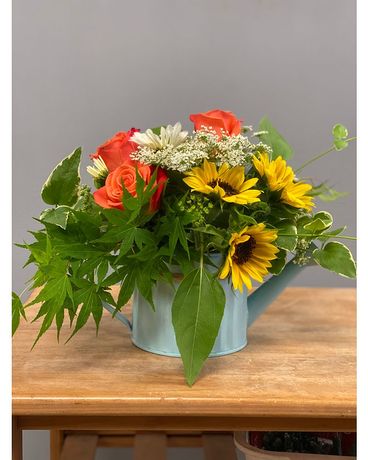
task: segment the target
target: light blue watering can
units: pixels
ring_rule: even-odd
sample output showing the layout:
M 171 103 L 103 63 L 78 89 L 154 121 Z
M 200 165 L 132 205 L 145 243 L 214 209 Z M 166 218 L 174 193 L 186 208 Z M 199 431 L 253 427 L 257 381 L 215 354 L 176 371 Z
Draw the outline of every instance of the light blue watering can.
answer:
M 279 275 L 273 276 L 250 295 L 248 297 L 246 289 L 241 293 L 237 290 L 233 290 L 228 280 L 219 280 L 226 294 L 226 303 L 223 317 L 217 338 L 211 353 L 210 357 L 230 354 L 240 350 L 247 345 L 247 328 L 253 323 L 304 267 L 289 261 Z M 174 329 L 172 323 L 171 309 L 176 287 L 180 281 L 174 281 L 174 286 L 163 282 L 158 282 L 153 289 L 153 300 L 155 307 L 155 312 L 147 301 L 136 290 L 133 297 L 132 322 L 120 312 L 116 312 L 116 318 L 126 325 L 131 330 L 132 342 L 141 349 L 157 354 L 175 357 L 180 357 L 176 342 Z M 104 307 L 113 313 L 116 309 L 105 302 Z

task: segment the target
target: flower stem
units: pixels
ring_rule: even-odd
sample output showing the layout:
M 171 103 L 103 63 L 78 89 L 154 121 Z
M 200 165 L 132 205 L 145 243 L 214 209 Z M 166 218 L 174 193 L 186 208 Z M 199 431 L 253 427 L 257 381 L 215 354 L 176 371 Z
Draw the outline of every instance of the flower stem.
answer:
M 349 240 L 357 240 L 357 238 L 352 236 L 337 235 L 311 234 L 286 234 L 278 233 L 278 236 L 294 237 L 306 237 L 323 238 L 321 237 L 328 238 L 346 239 Z
M 301 165 L 298 169 L 295 170 L 295 174 L 299 172 L 307 166 L 317 160 L 323 157 L 329 153 L 336 150 L 335 146 L 332 146 L 332 147 L 325 151 L 317 155 Z M 356 137 L 352 137 L 347 139 L 344 141 L 349 142 L 357 139 L 356 138 Z

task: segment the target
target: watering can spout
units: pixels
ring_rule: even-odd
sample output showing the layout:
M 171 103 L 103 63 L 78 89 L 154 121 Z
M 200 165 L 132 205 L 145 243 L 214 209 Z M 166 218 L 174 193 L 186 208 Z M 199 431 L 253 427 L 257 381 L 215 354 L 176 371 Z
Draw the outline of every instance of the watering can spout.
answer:
M 250 326 L 266 309 L 288 285 L 305 267 L 297 264 L 291 259 L 286 265 L 281 273 L 273 276 L 252 293 L 248 298 L 248 326 Z

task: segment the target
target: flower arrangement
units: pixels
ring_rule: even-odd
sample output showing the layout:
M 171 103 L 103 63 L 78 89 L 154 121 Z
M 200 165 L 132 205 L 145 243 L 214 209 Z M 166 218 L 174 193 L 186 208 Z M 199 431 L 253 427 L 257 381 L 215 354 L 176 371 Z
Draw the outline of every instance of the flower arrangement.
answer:
M 290 254 L 294 256 L 294 263 L 302 265 L 316 263 L 343 276 L 355 277 L 355 263 L 348 248 L 340 242 L 345 228 L 331 229 L 333 218 L 327 211 L 314 212 L 316 197 L 329 201 L 342 195 L 324 184 L 314 185 L 298 177 L 305 166 L 332 151 L 344 149 L 352 139 L 343 125 L 333 126 L 333 146 L 294 171 L 287 163 L 292 154 L 292 148 L 265 117 L 255 132 L 251 126 L 246 126 L 231 112 L 213 110 L 189 116 L 195 127 L 192 135 L 183 130 L 180 123 L 142 131 L 134 128 L 126 132 L 120 132 L 100 146 L 90 157 L 93 163 L 87 170 L 94 180 L 95 191 L 80 182 L 81 148 L 77 149 L 57 165 L 42 188 L 41 195 L 44 202 L 51 206 L 42 213 L 38 220 L 43 228 L 32 232 L 33 242 L 19 245 L 29 251 L 27 264 L 34 264 L 37 269 L 30 283 L 33 288 L 41 288 L 35 299 L 24 306 L 19 295 L 13 294 L 13 333 L 29 305 L 40 303 L 40 308 L 35 320 L 43 320 L 35 344 L 52 323 L 56 323 L 58 336 L 67 314 L 71 329 L 70 338 L 80 330 L 92 315 L 98 330 L 105 301 L 113 306 L 116 312 L 122 309 L 136 289 L 153 308 L 152 288 L 158 280 L 173 283 L 173 266 L 179 267 L 183 277 L 176 291 L 172 306 L 173 324 L 188 383 L 193 384 L 215 342 L 225 307 L 225 296 L 219 280 L 227 280 L 235 290 L 251 289 L 254 281 L 261 283 L 266 275 L 281 273 Z M 120 282 L 119 294 L 116 299 L 111 296 L 110 286 Z M 214 254 L 220 255 L 220 264 L 214 262 Z

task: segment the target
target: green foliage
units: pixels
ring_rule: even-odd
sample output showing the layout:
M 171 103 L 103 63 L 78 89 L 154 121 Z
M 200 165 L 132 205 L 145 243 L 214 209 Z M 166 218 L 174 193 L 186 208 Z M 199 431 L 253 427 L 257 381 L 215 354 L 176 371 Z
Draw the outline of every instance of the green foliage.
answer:
M 333 126 L 332 132 L 334 140 L 334 146 L 337 151 L 343 150 L 344 149 L 348 147 L 348 143 L 347 139 L 348 135 L 348 131 L 346 127 L 341 124 L 337 124 Z
M 272 266 L 268 269 L 271 274 L 277 275 L 281 273 L 286 263 L 286 258 L 287 254 L 286 250 L 282 249 L 280 249 L 280 250 L 277 254 L 277 258 L 271 261 Z
M 319 233 L 326 230 L 331 227 L 332 223 L 333 223 L 333 219 L 331 214 L 325 211 L 321 211 L 321 212 L 316 213 L 310 221 L 303 226 L 306 231 L 313 233 Z
M 60 227 L 65 230 L 66 228 L 70 213 L 71 213 L 71 208 L 67 206 L 60 206 L 56 208 L 47 209 L 41 214 L 40 219 L 43 222 L 56 225 Z
M 177 344 L 183 361 L 186 380 L 190 386 L 194 383 L 214 345 L 222 319 L 225 305 L 225 295 L 221 286 L 216 278 L 201 266 L 201 267 L 190 272 L 183 280 L 177 289 L 172 308 L 172 318 Z
M 348 195 L 348 193 L 346 192 L 339 192 L 334 189 L 333 188 L 328 186 L 325 182 L 319 185 L 312 188 L 312 190 L 308 193 L 312 196 L 316 196 L 321 200 L 327 202 L 334 201 L 338 199 Z
M 69 340 L 84 326 L 91 315 L 92 315 L 95 321 L 96 327 L 98 331 L 98 329 L 100 320 L 102 316 L 102 301 L 101 296 L 98 295 L 98 290 L 96 293 L 96 287 L 94 283 L 86 283 L 86 286 L 80 289 L 77 289 L 74 294 L 75 304 L 78 305 L 82 305 L 77 316 L 76 322 L 73 333 L 68 340 Z
M 25 320 L 26 318 L 24 307 L 21 300 L 17 294 L 13 292 L 12 293 L 12 336 L 15 333 L 19 325 L 21 315 Z
M 278 233 L 278 237 L 276 241 L 276 246 L 283 249 L 290 251 L 294 250 L 296 246 L 298 237 L 297 234 L 297 229 L 293 221 L 288 219 L 280 221 L 277 226 Z
M 267 117 L 263 117 L 259 124 L 258 130 L 262 132 L 265 131 L 265 133 L 259 134 L 260 140 L 271 147 L 273 152 L 273 157 L 274 159 L 280 155 L 286 160 L 292 158 L 293 154 L 293 151 L 291 147 L 280 133 L 276 129 L 271 123 Z
M 313 252 L 313 257 L 316 262 L 321 266 L 342 276 L 352 278 L 356 278 L 356 265 L 351 253 L 349 249 L 343 244 L 339 242 L 332 241 L 328 243 L 321 249 L 315 249 Z
M 76 148 L 72 154 L 67 157 L 60 163 L 56 167 L 46 181 L 41 191 L 41 195 L 44 202 L 51 205 L 72 205 L 77 201 L 78 195 L 78 189 L 80 182 L 80 175 L 79 170 L 80 166 L 81 148 Z

